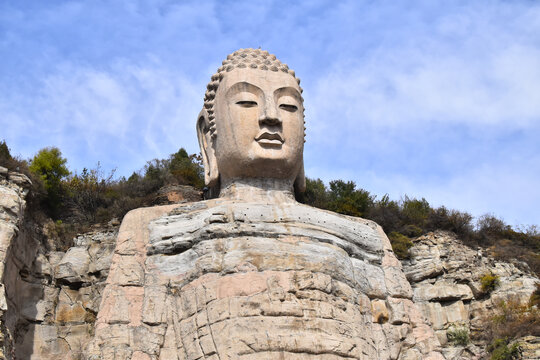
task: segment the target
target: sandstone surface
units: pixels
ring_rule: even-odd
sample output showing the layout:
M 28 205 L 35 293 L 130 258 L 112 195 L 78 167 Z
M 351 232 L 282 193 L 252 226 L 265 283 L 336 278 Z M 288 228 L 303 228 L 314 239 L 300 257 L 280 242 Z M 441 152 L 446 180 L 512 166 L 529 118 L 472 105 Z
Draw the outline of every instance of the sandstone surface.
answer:
M 494 311 L 502 301 L 527 305 L 540 280 L 530 273 L 521 270 L 513 264 L 497 261 L 480 249 L 473 249 L 465 245 L 451 233 L 439 231 L 421 236 L 414 240 L 414 246 L 410 249 L 411 259 L 403 261 L 404 271 L 412 286 L 414 295 L 413 299 L 436 333 L 439 340 L 443 346 L 443 352 L 447 359 L 476 359 L 487 356 L 484 351 L 486 345 L 480 341 L 474 341 L 466 347 L 456 346 L 448 341 L 447 333 L 457 328 L 467 330 L 472 335 L 480 335 L 484 330 L 484 321 L 494 315 Z M 483 293 L 480 279 L 486 274 L 491 274 L 498 277 L 500 285 L 490 294 Z M 528 350 L 524 352 L 523 359 L 538 359 L 536 351 L 540 338 L 530 337 L 522 342 Z
M 96 324 L 96 337 L 90 351 L 94 359 L 138 358 L 143 359 L 238 359 L 319 359 L 443 359 L 437 351 L 438 341 L 411 300 L 413 293 L 382 229 L 371 221 L 343 216 L 294 203 L 284 203 L 279 208 L 272 204 L 248 203 L 218 199 L 198 203 L 133 210 L 125 218 L 121 227 L 110 273 Z

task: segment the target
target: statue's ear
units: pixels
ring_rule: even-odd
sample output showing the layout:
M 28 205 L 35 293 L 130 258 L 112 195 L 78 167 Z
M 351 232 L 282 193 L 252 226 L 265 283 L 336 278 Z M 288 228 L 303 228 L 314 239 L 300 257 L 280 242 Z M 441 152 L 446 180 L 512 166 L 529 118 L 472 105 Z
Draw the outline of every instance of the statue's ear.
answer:
M 302 160 L 302 164 L 299 172 L 295 180 L 294 184 L 294 188 L 295 194 L 297 194 L 305 192 L 306 188 L 306 181 L 305 177 L 303 159 Z
M 214 187 L 218 184 L 219 174 L 214 148 L 213 140 L 210 131 L 210 125 L 207 111 L 203 108 L 201 112 L 199 113 L 197 123 L 197 134 L 205 172 L 205 185 L 210 188 Z

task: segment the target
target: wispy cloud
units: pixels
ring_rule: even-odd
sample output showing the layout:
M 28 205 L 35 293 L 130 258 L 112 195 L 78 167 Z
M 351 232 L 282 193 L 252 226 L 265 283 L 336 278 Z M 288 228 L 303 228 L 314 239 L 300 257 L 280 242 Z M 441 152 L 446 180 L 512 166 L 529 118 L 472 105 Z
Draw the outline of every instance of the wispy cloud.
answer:
M 0 104 L 0 109 L 7 120 L 3 131 L 24 139 L 30 151 L 34 152 L 47 144 L 59 146 L 69 158 L 72 168 L 93 167 L 98 160 L 107 168 L 117 167 L 123 173 L 135 170 L 154 157 L 165 157 L 182 145 L 195 149 L 194 121 L 202 101 L 193 84 L 181 73 L 167 70 L 157 62 L 136 65 L 125 61 L 118 61 L 106 70 L 70 64 L 59 65 L 55 72 L 44 77 L 38 88 L 27 97 L 14 97 Z
M 295 3 L 278 0 L 269 2 L 137 0 L 107 3 L 76 1 L 0 3 L 0 139 L 5 138 L 14 151 L 28 157 L 46 145 L 58 145 L 74 170 L 100 162 L 105 169 L 118 168 L 118 174 L 127 175 L 154 157 L 164 157 L 184 146 L 191 152 L 197 151 L 194 122 L 201 105 L 206 83 L 227 53 L 241 47 L 264 47 L 294 68 L 303 81 L 308 129 L 305 158 L 308 176 L 350 179 L 378 194 L 423 196 L 435 204 L 443 204 L 476 213 L 491 211 L 512 222 L 540 222 L 535 207 L 540 197 L 536 180 L 540 175 L 539 161 L 540 115 L 540 4 L 529 1 L 418 1 L 413 4 L 405 1 L 314 1 Z

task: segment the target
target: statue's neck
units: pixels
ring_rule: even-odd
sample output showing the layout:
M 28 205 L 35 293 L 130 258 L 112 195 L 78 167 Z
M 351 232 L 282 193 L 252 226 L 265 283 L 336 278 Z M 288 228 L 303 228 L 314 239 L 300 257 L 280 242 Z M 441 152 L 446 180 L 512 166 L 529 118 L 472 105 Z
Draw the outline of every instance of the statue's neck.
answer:
M 223 199 L 236 200 L 248 202 L 283 203 L 288 203 L 295 202 L 293 186 L 293 181 L 282 179 L 260 178 L 245 178 L 241 179 L 231 179 L 222 181 L 219 197 Z

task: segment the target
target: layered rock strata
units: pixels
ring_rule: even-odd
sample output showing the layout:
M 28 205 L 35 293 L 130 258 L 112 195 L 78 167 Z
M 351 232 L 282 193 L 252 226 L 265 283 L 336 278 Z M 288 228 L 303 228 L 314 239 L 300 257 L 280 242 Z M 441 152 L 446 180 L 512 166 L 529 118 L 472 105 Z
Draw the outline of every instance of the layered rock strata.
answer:
M 74 240 L 74 246 L 65 251 L 57 251 L 52 245 L 53 240 L 47 237 L 42 225 L 24 217 L 27 196 L 30 186 L 30 180 L 21 174 L 0 169 L 0 270 L 2 274 L 0 297 L 1 328 L 3 343 L 1 349 L 5 351 L 0 358 L 13 359 L 80 359 L 85 348 L 93 335 L 94 323 L 116 240 L 118 226 L 100 227 L 88 233 L 77 236 Z M 55 225 L 50 221 L 45 227 L 51 228 Z
M 371 221 L 339 215 L 295 203 L 273 204 L 242 202 L 221 199 L 181 205 L 138 209 L 127 214 L 121 226 L 110 272 L 96 324 L 96 336 L 89 350 L 90 359 L 387 359 L 443 359 L 437 351 L 439 342 L 412 301 L 413 293 L 382 229 Z
M 418 306 L 436 333 L 439 340 L 443 346 L 443 351 L 447 359 L 476 359 L 487 356 L 484 351 L 486 344 L 480 342 L 472 343 L 467 346 L 457 346 L 448 341 L 447 333 L 457 328 L 467 330 L 471 335 L 480 334 L 484 331 L 484 322 L 495 314 L 495 310 L 503 301 L 526 305 L 540 280 L 530 273 L 522 271 L 513 264 L 497 261 L 480 249 L 473 249 L 464 245 L 453 233 L 438 231 L 420 237 L 414 240 L 414 246 L 410 249 L 411 259 L 403 262 L 405 273 L 413 288 L 413 300 Z M 526 341 L 524 359 L 540 359 L 540 351 L 537 352 L 534 344 L 540 343 L 540 338 L 528 337 Z M 487 274 L 498 277 L 500 285 L 490 294 L 483 292 L 480 279 Z
M 25 175 L 10 171 L 4 167 L 0 167 L 0 274 L 2 281 L 0 285 L 0 358 L 7 356 L 9 357 L 13 350 L 13 329 L 8 329 L 6 322 L 8 307 L 8 299 L 6 296 L 6 282 L 7 278 L 6 273 L 6 269 L 12 266 L 12 260 L 10 255 L 11 249 L 11 245 L 17 237 L 23 224 L 23 216 L 26 205 L 25 199 L 31 186 L 31 182 Z

